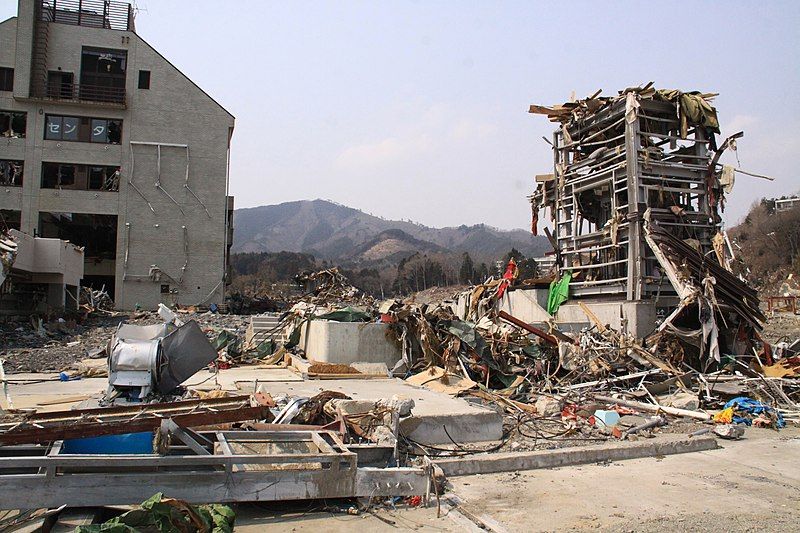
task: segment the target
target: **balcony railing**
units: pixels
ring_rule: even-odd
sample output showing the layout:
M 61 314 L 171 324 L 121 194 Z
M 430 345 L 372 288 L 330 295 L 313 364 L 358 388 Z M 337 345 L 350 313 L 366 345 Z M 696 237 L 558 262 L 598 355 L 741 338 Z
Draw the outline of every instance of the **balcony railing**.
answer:
M 80 102 L 86 102 L 112 104 L 126 106 L 126 92 L 124 88 L 117 88 L 80 84 L 57 82 L 59 83 L 47 83 L 45 89 L 45 94 L 47 98 Z
M 41 20 L 47 22 L 53 22 L 74 25 L 128 31 L 133 31 L 133 8 L 129 3 L 106 0 L 39 0 L 41 8 Z

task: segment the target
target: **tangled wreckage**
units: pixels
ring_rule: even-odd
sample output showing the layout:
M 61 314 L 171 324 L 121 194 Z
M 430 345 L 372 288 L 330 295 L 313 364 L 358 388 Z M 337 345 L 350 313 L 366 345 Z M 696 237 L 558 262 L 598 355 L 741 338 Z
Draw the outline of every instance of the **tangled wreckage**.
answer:
M 194 503 L 341 497 L 389 498 L 440 495 L 444 476 L 476 471 L 471 456 L 614 439 L 632 440 L 677 426 L 675 432 L 737 438 L 742 424 L 778 428 L 800 417 L 800 341 L 771 346 L 758 335 L 765 320 L 756 291 L 731 272 L 732 251 L 720 217 L 737 173 L 753 174 L 719 163 L 725 150 L 735 150 L 741 131 L 718 142 L 719 124 L 712 94 L 657 90 L 650 84 L 607 97 L 599 95 L 555 106 L 531 106 L 530 113 L 547 115 L 558 126 L 553 135 L 554 172 L 536 176 L 537 188 L 530 198 L 533 210 L 532 232 L 538 234 L 540 211 L 550 216 L 553 269 L 522 280 L 512 259 L 503 274 L 431 305 L 396 299 L 377 301 L 352 286 L 335 268 L 299 277 L 307 292 L 282 306 L 286 311 L 252 316 L 243 338 L 228 330 L 202 330 L 166 308 L 151 334 L 121 325 L 107 349 L 109 384 L 101 405 L 51 413 L 6 412 L 0 428 L 0 497 L 21 506 L 39 504 L 100 505 L 134 503 L 159 490 Z M 85 439 L 145 435 L 143 449 L 122 456 L 88 451 Z M 221 385 L 225 372 L 257 370 L 256 378 L 231 378 L 236 396 Z M 519 468 L 507 459 L 495 471 Z M 197 388 L 213 377 L 217 387 Z M 116 491 L 105 491 L 110 476 Z M 193 346 L 188 357 L 180 346 Z

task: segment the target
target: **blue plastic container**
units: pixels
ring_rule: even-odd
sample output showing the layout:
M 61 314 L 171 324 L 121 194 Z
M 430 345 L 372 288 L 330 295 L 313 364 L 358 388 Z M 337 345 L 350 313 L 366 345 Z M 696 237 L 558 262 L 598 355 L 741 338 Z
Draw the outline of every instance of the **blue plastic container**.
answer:
M 153 454 L 153 442 L 154 434 L 151 432 L 140 432 L 138 433 L 133 433 L 76 439 L 65 440 L 60 453 L 65 454 Z

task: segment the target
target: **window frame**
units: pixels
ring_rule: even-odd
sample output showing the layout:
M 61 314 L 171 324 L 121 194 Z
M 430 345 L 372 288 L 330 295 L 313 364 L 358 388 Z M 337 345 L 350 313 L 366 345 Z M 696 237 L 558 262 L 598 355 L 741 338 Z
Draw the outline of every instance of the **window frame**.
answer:
M 24 182 L 24 170 L 25 164 L 24 160 L 19 160 L 3 158 L 0 158 L 0 164 L 5 163 L 9 166 L 3 165 L 5 167 L 4 172 L 7 171 L 10 173 L 13 165 L 18 165 L 19 169 L 19 181 L 14 183 L 3 183 L 3 176 L 4 175 L 0 174 L 0 187 L 22 187 Z
M 45 116 L 43 138 L 46 140 L 60 142 L 83 142 L 95 144 L 112 145 L 121 145 L 122 135 L 123 119 L 117 118 L 108 118 L 52 114 L 48 112 Z M 77 121 L 76 133 L 73 138 L 64 138 L 64 125 L 66 119 Z M 118 123 L 119 129 L 119 137 L 117 141 L 113 142 L 109 140 L 110 125 L 113 123 Z M 59 120 L 59 131 L 57 138 L 51 132 L 51 124 L 55 122 L 54 119 Z M 97 123 L 104 123 L 105 131 L 100 133 L 95 133 L 98 127 L 103 127 L 103 124 Z M 106 140 L 101 140 L 101 135 Z M 68 132 L 71 136 L 72 132 Z
M 151 70 L 138 70 L 138 89 L 145 90 L 150 90 L 151 80 Z
M 14 87 L 14 81 L 15 69 L 12 67 L 6 67 L 0 66 L 0 91 L 8 92 L 12 92 Z
M 41 165 L 41 173 L 39 187 L 43 190 L 62 190 L 119 192 L 119 174 L 121 167 L 114 165 L 104 165 L 80 163 L 69 163 L 54 161 L 43 161 Z M 98 187 L 92 187 L 92 173 L 97 170 L 105 171 L 104 179 Z M 63 168 L 71 168 L 72 180 L 68 183 L 63 184 L 60 182 Z M 79 187 L 75 186 L 78 181 L 85 183 L 85 187 Z M 106 183 L 112 184 L 109 188 L 104 187 Z M 46 185 L 46 174 L 50 176 Z M 53 182 L 53 176 L 55 176 L 55 182 Z
M 9 130 L 7 131 L 12 131 L 21 135 L 18 137 L 5 136 L 6 131 L 3 131 L 2 127 L 0 127 L 0 138 L 27 138 L 27 112 L 23 111 L 10 110 L 6 109 L 0 109 L 0 114 L 8 114 L 9 120 Z M 24 129 L 21 131 L 17 131 L 12 129 L 15 115 L 22 115 L 24 120 Z

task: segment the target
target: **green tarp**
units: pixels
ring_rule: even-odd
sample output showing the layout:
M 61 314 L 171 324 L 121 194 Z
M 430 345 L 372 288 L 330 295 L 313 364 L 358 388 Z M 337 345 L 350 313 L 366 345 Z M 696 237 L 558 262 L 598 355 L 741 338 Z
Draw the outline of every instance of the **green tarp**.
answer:
M 712 106 L 702 97 L 700 92 L 696 91 L 686 93 L 676 90 L 658 90 L 656 94 L 658 98 L 674 103 L 679 104 L 679 113 L 681 121 L 681 137 L 686 138 L 689 125 L 695 125 L 703 127 L 715 133 L 720 134 L 718 118 L 716 109 Z
M 242 340 L 234 333 L 227 330 L 222 330 L 212 344 L 217 351 L 219 351 L 224 348 L 227 348 L 227 353 L 232 356 L 236 356 L 241 355 L 242 349 Z
M 446 327 L 448 332 L 459 338 L 462 342 L 470 347 L 481 359 L 490 368 L 502 373 L 502 369 L 495 360 L 492 355 L 491 349 L 483 338 L 475 329 L 474 325 L 468 322 L 457 320 L 451 320 L 449 321 L 443 321 L 442 325 Z
M 548 297 L 547 311 L 551 315 L 555 315 L 561 304 L 568 300 L 569 284 L 571 281 L 571 272 L 567 271 L 563 275 L 559 280 L 554 279 L 550 285 Z
M 368 322 L 373 318 L 370 314 L 350 306 L 324 314 L 314 316 L 314 319 L 327 320 L 341 322 Z

